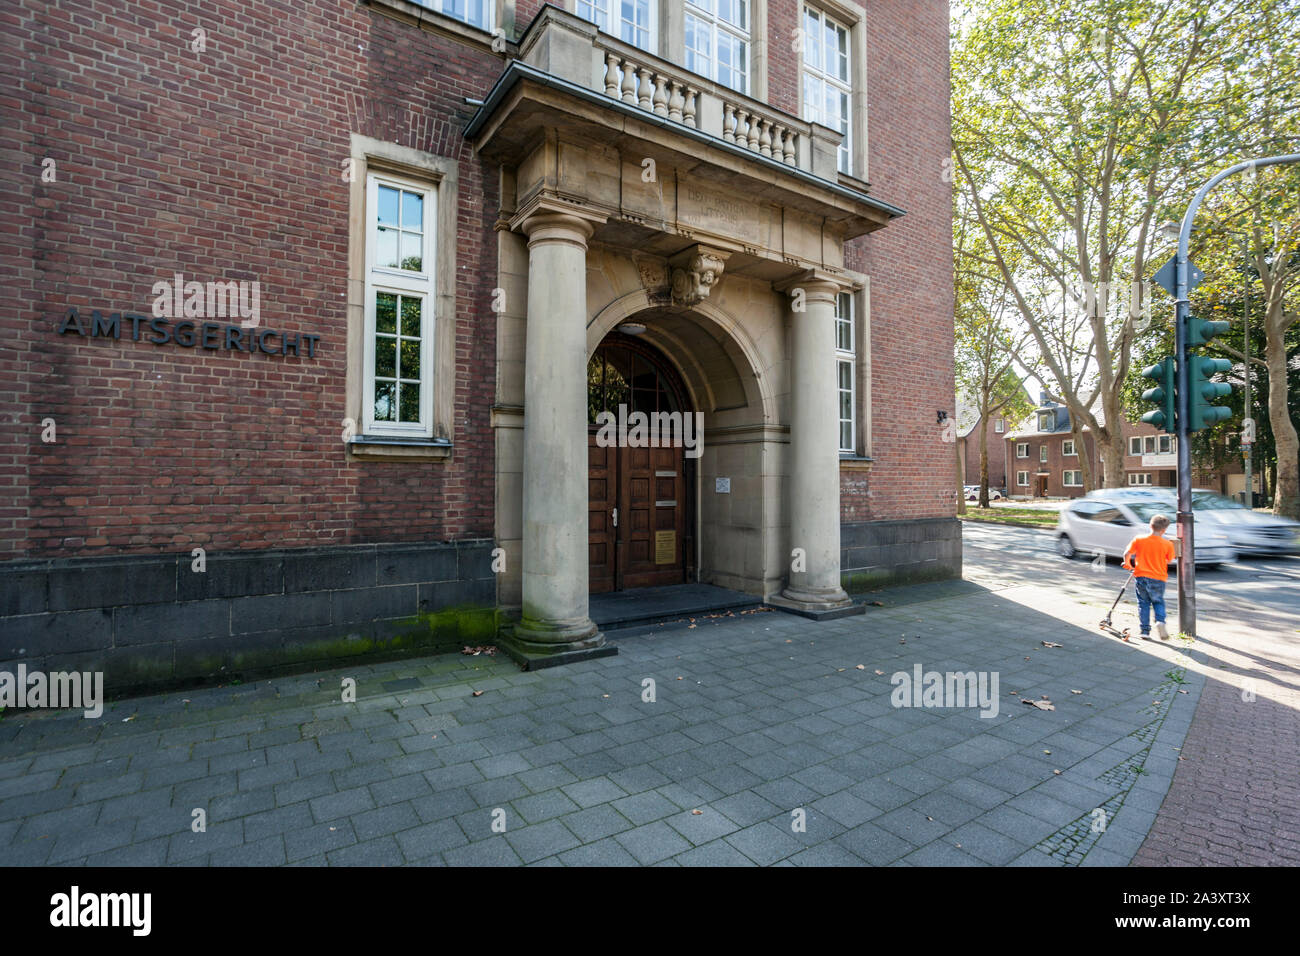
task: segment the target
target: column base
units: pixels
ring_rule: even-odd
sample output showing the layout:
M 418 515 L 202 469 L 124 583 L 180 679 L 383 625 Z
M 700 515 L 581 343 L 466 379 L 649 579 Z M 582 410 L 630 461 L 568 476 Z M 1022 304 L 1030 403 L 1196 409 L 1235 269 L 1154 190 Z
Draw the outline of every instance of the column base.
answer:
M 865 613 L 865 605 L 855 605 L 842 588 L 807 590 L 787 587 L 781 594 L 770 597 L 765 603 L 782 610 L 813 620 L 831 620 L 852 615 Z
M 549 627 L 540 622 L 521 622 L 503 632 L 498 641 L 499 647 L 525 670 L 534 670 L 571 663 L 585 659 L 612 656 L 618 653 L 617 646 L 606 643 L 604 635 L 589 618 L 578 622 Z

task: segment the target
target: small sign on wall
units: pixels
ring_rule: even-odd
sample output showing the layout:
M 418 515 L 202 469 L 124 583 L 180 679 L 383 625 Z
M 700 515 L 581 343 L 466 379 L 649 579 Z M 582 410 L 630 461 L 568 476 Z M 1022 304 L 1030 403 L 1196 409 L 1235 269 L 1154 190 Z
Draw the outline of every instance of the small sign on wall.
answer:
M 730 494 L 730 477 L 717 477 L 715 480 L 715 493 L 722 494 Z

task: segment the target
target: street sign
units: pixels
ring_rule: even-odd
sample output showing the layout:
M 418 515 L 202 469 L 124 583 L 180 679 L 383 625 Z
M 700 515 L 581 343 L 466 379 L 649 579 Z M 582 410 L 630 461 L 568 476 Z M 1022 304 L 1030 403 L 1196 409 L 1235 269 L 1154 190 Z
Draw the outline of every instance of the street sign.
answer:
M 1153 280 L 1163 287 L 1172 296 L 1176 296 L 1176 257 L 1167 261 L 1153 276 Z M 1188 289 L 1189 293 L 1199 285 L 1203 279 L 1204 273 L 1188 258 Z

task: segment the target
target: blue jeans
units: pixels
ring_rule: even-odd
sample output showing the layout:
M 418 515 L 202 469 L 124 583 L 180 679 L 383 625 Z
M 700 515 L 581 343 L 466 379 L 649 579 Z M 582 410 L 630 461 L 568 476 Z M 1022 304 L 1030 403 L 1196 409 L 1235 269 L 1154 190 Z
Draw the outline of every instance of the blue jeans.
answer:
M 1136 577 L 1135 581 L 1139 610 L 1139 619 L 1142 636 L 1150 633 L 1150 614 L 1153 609 L 1157 623 L 1166 623 L 1166 610 L 1164 596 L 1166 582 L 1144 577 Z

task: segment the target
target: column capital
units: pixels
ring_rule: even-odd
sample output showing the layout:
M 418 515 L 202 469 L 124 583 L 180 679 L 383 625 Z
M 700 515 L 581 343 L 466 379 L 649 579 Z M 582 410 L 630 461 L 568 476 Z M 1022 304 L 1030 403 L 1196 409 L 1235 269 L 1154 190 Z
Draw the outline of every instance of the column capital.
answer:
M 813 268 L 804 271 L 791 278 L 773 284 L 774 291 L 792 294 L 795 289 L 803 289 L 806 299 L 813 301 L 833 301 L 840 292 L 853 290 L 854 280 L 847 275 L 820 268 Z
M 510 226 L 525 233 L 529 239 L 529 246 L 544 242 L 568 242 L 580 245 L 585 249 L 586 243 L 597 227 L 604 224 L 608 219 L 607 215 L 585 207 L 542 195 L 536 197 L 512 217 Z

